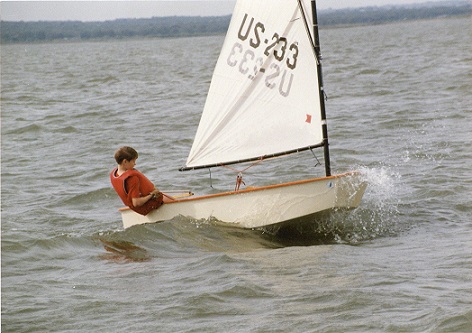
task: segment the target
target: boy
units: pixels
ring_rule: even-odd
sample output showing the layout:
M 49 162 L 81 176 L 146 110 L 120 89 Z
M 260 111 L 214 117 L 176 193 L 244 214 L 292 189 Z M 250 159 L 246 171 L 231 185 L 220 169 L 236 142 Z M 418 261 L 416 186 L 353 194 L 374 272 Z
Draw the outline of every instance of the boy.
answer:
M 110 174 L 110 178 L 112 185 L 124 204 L 134 211 L 142 215 L 146 215 L 153 210 L 159 208 L 164 202 L 163 195 L 145 175 L 134 169 L 138 155 L 137 151 L 131 147 L 123 146 L 116 151 L 114 156 L 118 166 L 112 170 Z

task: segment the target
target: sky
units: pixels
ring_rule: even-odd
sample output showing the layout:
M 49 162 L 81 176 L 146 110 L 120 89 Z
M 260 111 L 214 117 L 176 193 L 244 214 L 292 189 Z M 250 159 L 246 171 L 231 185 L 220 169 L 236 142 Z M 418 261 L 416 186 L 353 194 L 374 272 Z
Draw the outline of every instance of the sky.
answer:
M 218 16 L 231 14 L 236 0 L 208 0 L 204 1 L 192 0 L 157 1 L 146 0 L 148 1 L 0 1 L 0 19 L 6 21 L 66 21 L 70 20 L 87 21 L 103 21 L 121 18 L 148 18 L 156 16 Z M 352 8 L 359 7 L 419 3 L 429 1 L 437 2 L 442 0 L 317 0 L 317 10 L 327 9 Z

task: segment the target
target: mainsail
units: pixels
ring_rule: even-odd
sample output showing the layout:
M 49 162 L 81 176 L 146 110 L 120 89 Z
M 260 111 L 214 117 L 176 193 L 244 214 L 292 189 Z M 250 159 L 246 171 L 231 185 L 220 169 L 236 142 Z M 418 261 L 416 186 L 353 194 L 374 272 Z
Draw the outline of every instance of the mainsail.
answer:
M 255 159 L 322 145 L 323 139 L 317 64 L 317 60 L 313 47 L 311 27 L 307 22 L 312 22 L 310 0 L 239 0 L 236 5 L 222 50 L 216 65 L 205 106 L 191 151 L 186 164 L 187 168 L 195 168 Z

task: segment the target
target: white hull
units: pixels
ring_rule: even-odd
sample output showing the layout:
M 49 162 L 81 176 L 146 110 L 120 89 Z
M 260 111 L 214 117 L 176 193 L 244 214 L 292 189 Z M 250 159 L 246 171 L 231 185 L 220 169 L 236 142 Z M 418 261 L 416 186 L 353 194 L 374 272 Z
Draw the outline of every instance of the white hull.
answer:
M 120 208 L 124 229 L 135 225 L 159 222 L 169 220 L 179 215 L 196 219 L 206 219 L 213 218 L 235 227 L 244 228 L 258 228 L 276 224 L 300 218 L 331 209 L 342 208 L 354 208 L 359 205 L 367 185 L 361 178 L 360 173 L 352 172 L 328 177 L 304 180 L 281 184 L 247 189 L 234 192 L 227 192 L 216 194 L 183 198 L 179 199 L 174 202 L 165 204 L 158 209 L 145 216 L 136 213 L 128 208 Z

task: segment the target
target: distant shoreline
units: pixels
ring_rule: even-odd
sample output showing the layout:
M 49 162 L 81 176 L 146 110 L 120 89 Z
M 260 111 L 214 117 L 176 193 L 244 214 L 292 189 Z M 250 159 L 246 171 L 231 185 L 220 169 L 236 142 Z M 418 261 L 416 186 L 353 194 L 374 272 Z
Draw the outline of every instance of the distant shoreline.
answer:
M 119 19 L 111 21 L 97 22 L 65 21 L 16 22 L 6 21 L 0 21 L 0 44 L 28 43 L 97 41 L 104 40 L 120 40 L 154 38 L 194 37 L 201 36 L 218 35 L 226 33 L 231 17 L 229 16 L 195 17 L 186 16 L 182 17 L 156 17 L 148 19 Z M 388 23 L 445 17 L 472 16 L 472 3 L 465 1 L 447 2 L 427 3 L 415 5 L 356 8 L 354 9 L 325 10 L 319 11 L 318 18 L 320 27 L 339 27 L 383 24 Z

